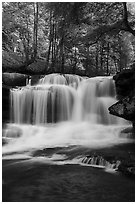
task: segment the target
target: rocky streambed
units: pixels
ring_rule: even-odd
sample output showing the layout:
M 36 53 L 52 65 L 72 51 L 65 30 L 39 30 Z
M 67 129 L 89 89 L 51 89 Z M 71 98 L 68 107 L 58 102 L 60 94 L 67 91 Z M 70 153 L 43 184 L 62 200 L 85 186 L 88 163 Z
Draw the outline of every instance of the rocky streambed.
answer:
M 21 159 L 3 160 L 3 202 L 135 202 L 135 187 L 134 174 L 130 174 L 127 170 L 128 161 L 130 161 L 130 165 L 134 160 L 134 144 L 128 144 L 120 146 L 116 146 L 112 148 L 108 148 L 97 150 L 93 150 L 75 147 L 64 148 L 59 148 L 40 150 L 34 152 L 31 159 Z M 101 160 L 108 164 L 114 162 L 122 161 L 118 167 L 118 171 L 108 170 L 108 168 L 98 168 Z M 71 159 L 78 158 L 78 154 L 82 156 L 81 164 L 68 163 L 63 162 L 67 158 Z M 55 158 L 56 153 L 56 163 L 48 163 L 46 158 Z M 91 161 L 91 159 L 97 160 L 96 165 L 92 166 L 91 162 L 87 162 L 86 160 Z M 61 159 L 62 154 L 62 164 L 57 161 Z M 67 157 L 63 157 L 64 154 Z

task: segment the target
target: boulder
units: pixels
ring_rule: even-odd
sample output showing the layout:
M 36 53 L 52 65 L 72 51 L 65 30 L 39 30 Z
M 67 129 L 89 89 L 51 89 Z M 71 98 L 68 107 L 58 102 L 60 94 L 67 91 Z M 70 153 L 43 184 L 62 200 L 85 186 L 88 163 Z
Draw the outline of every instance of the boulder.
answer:
M 132 122 L 134 128 L 135 122 L 135 65 L 134 63 L 131 67 L 131 69 L 124 70 L 119 73 L 118 73 L 112 78 L 115 80 L 115 84 L 116 88 L 117 98 L 119 101 L 114 104 L 108 109 L 110 114 L 123 118 Z
M 135 99 L 134 95 L 133 97 L 130 97 L 128 96 L 120 100 L 116 103 L 114 104 L 110 107 L 109 107 L 108 111 L 109 109 L 110 114 L 112 114 L 116 116 L 120 117 L 133 122 L 135 121 Z
M 133 68 L 131 69 L 129 69 L 121 71 L 121 72 L 116 74 L 113 78 L 115 80 L 115 84 L 116 88 L 117 98 L 120 99 L 124 98 L 126 96 L 131 96 L 135 95 L 135 69 Z
M 11 86 L 24 86 L 26 85 L 26 81 L 29 77 L 28 75 L 17 73 L 10 73 L 6 72 L 2 74 L 2 81 L 4 85 Z
M 22 135 L 22 131 L 19 127 L 13 126 L 8 126 L 6 130 L 5 131 L 4 136 L 7 138 L 17 138 L 21 136 Z

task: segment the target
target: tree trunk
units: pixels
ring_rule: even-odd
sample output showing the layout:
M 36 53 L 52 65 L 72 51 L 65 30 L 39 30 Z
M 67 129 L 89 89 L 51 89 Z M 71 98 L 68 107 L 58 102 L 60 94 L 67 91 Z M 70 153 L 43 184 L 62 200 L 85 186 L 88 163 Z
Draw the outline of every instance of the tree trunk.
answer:
M 62 29 L 62 36 L 60 44 L 60 48 L 61 62 L 61 73 L 64 74 L 64 65 L 65 61 L 64 48 L 64 24 L 63 22 Z
M 64 56 L 65 58 L 64 53 L 64 33 L 63 33 L 61 41 L 61 73 L 64 74 L 64 63 L 65 61 Z
M 74 58 L 73 71 L 72 70 L 73 74 L 76 74 L 76 70 L 77 60 L 77 55 L 76 46 L 75 49 Z
M 96 72 L 95 72 L 97 77 L 98 74 L 98 56 L 99 58 L 98 52 L 99 52 L 98 48 L 98 44 L 97 42 L 96 51 Z
M 62 53 L 61 73 L 64 74 L 64 63 L 65 63 L 65 56 L 64 56 L 64 51 L 63 51 L 63 53 Z M 64 49 L 63 49 L 64 50 Z
M 109 43 L 108 41 L 107 48 L 107 75 L 109 75 Z
M 122 55 L 121 42 L 120 35 L 118 39 L 119 47 L 119 70 L 121 73 L 122 67 Z
M 51 72 L 54 72 L 54 55 L 55 57 L 54 50 L 54 18 L 52 21 L 52 36 L 51 49 Z
M 50 10 L 50 17 L 49 21 L 50 27 L 49 25 L 50 29 L 49 40 L 49 45 L 47 57 L 45 68 L 45 72 L 47 72 L 49 69 L 49 63 L 51 50 L 52 42 L 52 21 L 51 23 L 52 19 L 52 14 Z
M 56 28 L 56 22 L 54 19 L 54 31 L 53 29 L 54 33 L 53 46 L 53 56 L 54 54 L 53 62 L 54 72 L 55 70 L 56 69 L 57 69 L 56 65 L 57 51 L 57 46 L 56 41 L 57 35 L 56 31 L 57 33 Z
M 38 2 L 34 2 L 34 25 L 33 40 L 33 45 L 34 49 L 33 58 L 36 58 L 37 54 L 37 44 L 38 30 Z
M 89 75 L 89 47 L 90 47 L 87 43 L 86 49 L 87 47 L 86 58 L 86 64 L 85 75 Z
M 101 47 L 100 56 L 100 70 L 103 71 L 103 61 L 104 47 L 104 42 L 101 42 L 101 44 L 100 49 Z

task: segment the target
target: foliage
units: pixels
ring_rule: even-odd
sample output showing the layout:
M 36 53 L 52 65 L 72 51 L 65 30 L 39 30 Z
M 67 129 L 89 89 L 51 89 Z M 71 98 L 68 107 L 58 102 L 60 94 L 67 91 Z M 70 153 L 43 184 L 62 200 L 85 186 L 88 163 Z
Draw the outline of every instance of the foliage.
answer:
M 3 50 L 17 55 L 21 57 L 26 67 L 38 58 L 46 64 L 42 68 L 45 73 L 53 72 L 70 73 L 79 73 L 92 76 L 95 75 L 108 75 L 129 67 L 134 61 L 134 37 L 135 33 L 134 28 L 135 21 L 134 10 L 134 3 L 110 2 L 40 2 L 8 2 L 3 3 L 2 24 Z

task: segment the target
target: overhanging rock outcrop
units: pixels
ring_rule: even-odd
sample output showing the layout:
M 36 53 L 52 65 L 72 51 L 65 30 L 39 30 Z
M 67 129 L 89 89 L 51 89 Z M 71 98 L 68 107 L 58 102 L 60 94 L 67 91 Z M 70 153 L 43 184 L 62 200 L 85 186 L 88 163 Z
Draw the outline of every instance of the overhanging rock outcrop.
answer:
M 116 103 L 114 104 L 110 107 L 109 106 L 109 110 L 110 114 L 112 114 L 116 116 L 120 117 L 133 122 L 135 121 L 135 98 L 134 96 L 132 97 L 128 96 L 120 100 Z
M 131 68 L 132 69 L 127 70 L 123 70 L 123 71 L 115 75 L 113 78 L 115 81 L 117 97 L 120 100 L 114 104 L 108 109 L 110 114 L 123 118 L 132 122 L 134 127 L 135 121 L 135 74 L 134 63 Z

